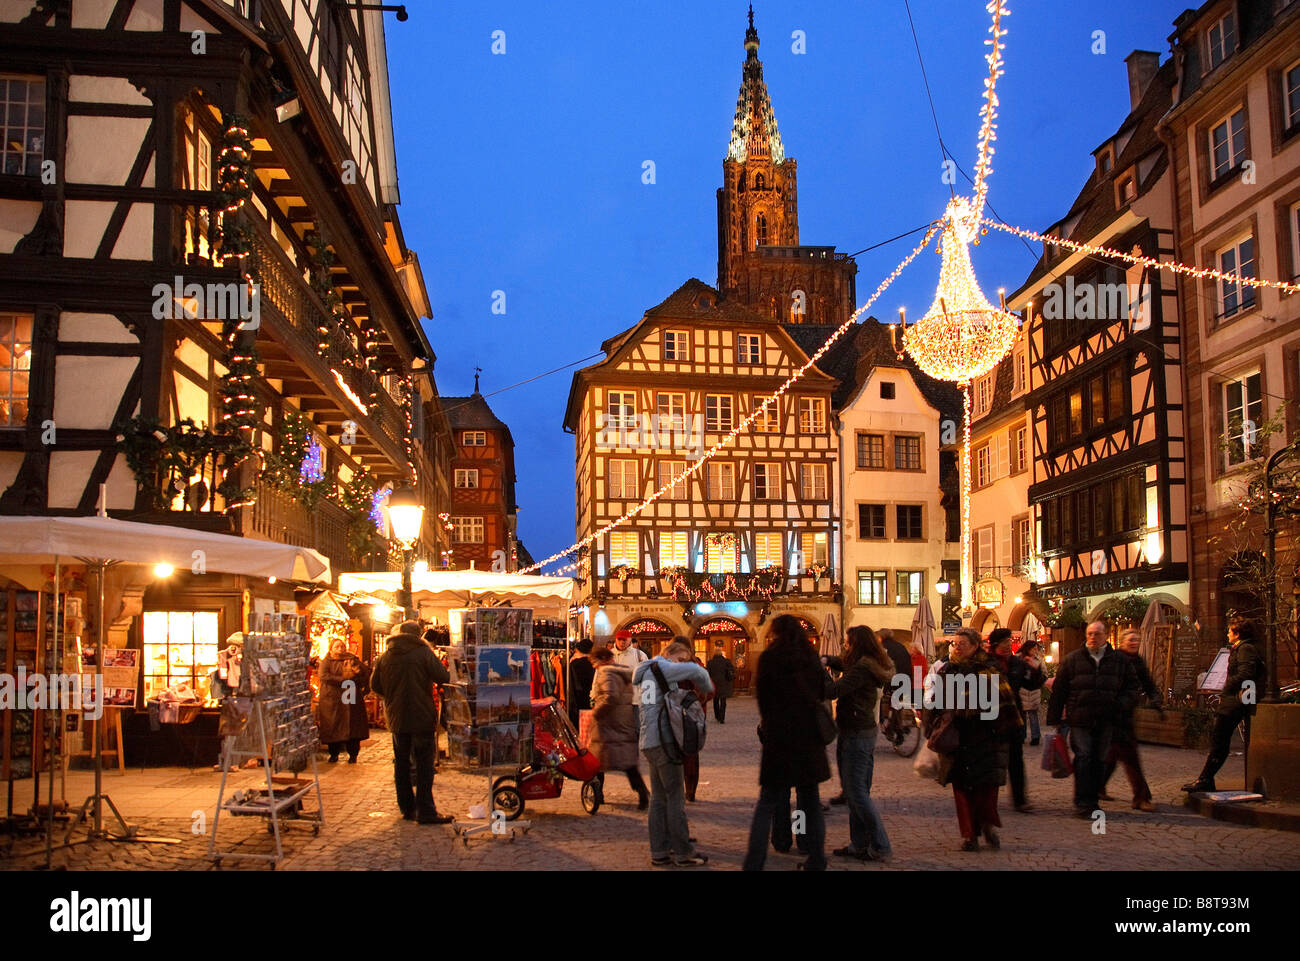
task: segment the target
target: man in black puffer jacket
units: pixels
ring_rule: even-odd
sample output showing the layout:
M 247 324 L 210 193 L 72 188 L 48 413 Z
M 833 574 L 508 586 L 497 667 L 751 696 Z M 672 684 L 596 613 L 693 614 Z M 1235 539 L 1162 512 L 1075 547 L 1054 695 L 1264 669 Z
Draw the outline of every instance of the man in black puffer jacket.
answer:
M 1097 807 L 1107 758 L 1115 727 L 1135 706 L 1140 693 L 1138 677 L 1130 659 L 1114 650 L 1106 641 L 1107 629 L 1103 622 L 1097 621 L 1087 626 L 1086 647 L 1071 652 L 1063 661 L 1054 679 L 1047 719 L 1049 725 L 1061 725 L 1063 713 L 1069 726 L 1070 745 L 1074 752 L 1074 806 L 1078 817 L 1090 818 Z
M 1216 791 L 1215 776 L 1229 755 L 1232 737 L 1238 725 L 1243 725 L 1243 739 L 1248 749 L 1251 719 L 1255 713 L 1255 705 L 1267 678 L 1267 666 L 1262 652 L 1256 643 L 1254 624 L 1248 620 L 1241 620 L 1229 625 L 1230 652 L 1228 662 L 1228 672 L 1217 709 L 1211 749 L 1201 773 L 1196 780 L 1182 787 L 1185 792 Z
M 375 663 L 370 682 L 371 688 L 384 698 L 387 726 L 393 737 L 395 781 L 398 805 L 405 819 L 425 824 L 443 824 L 452 822 L 452 817 L 438 815 L 432 792 L 438 714 L 433 696 L 433 686 L 447 683 L 451 679 L 446 669 L 421 637 L 420 624 L 414 620 L 400 623 L 396 634 L 389 638 L 387 650 Z M 416 789 L 413 797 L 411 781 L 411 757 L 413 753 L 416 767 Z

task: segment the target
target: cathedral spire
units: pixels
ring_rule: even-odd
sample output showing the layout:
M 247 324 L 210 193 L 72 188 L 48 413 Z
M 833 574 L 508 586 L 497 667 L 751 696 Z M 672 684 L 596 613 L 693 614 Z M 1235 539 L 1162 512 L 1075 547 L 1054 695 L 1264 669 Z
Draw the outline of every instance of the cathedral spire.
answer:
M 749 6 L 749 23 L 744 42 L 746 55 L 727 159 L 743 163 L 751 157 L 766 157 L 776 164 L 782 163 L 786 157 L 769 96 L 763 77 L 762 62 L 758 59 L 759 39 L 753 20 L 753 8 Z

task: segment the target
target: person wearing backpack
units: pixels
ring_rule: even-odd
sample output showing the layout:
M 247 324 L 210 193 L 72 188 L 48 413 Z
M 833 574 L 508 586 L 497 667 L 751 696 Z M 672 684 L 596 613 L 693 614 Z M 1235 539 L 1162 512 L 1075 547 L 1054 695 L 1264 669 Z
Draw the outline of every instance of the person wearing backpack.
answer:
M 651 794 L 648 824 L 652 866 L 698 866 L 707 863 L 708 858 L 696 852 L 690 838 L 685 805 L 684 762 L 686 755 L 696 753 L 702 745 L 704 714 L 698 695 L 713 693 L 713 686 L 706 669 L 692 662 L 693 652 L 689 644 L 674 640 L 666 646 L 662 654 L 638 665 L 631 680 L 639 693 L 639 746 L 649 765 Z M 680 682 L 690 682 L 695 690 L 687 692 L 678 687 Z

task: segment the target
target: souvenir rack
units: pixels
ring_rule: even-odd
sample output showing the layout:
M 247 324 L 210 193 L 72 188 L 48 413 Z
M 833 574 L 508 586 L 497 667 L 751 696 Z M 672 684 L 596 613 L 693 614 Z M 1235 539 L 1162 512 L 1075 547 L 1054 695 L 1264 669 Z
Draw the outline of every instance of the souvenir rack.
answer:
M 231 682 L 237 693 L 222 699 L 222 777 L 207 856 L 219 867 L 225 858 L 269 861 L 272 869 L 283 859 L 282 828 L 291 822 L 311 826 L 314 835 L 318 834 L 325 819 L 316 759 L 318 734 L 311 708 L 311 696 L 307 674 L 307 646 L 302 637 L 293 633 L 248 634 L 241 658 L 229 666 L 238 673 L 238 683 Z M 223 810 L 232 816 L 254 816 L 268 818 L 267 831 L 275 836 L 275 854 L 260 854 L 231 850 L 217 851 L 218 828 Z M 252 786 L 226 795 L 229 774 L 250 758 L 260 761 L 266 787 Z M 301 802 L 314 790 L 316 797 L 316 810 L 303 812 Z M 311 764 L 311 781 L 296 776 Z M 288 769 L 293 777 L 278 776 L 275 772 Z

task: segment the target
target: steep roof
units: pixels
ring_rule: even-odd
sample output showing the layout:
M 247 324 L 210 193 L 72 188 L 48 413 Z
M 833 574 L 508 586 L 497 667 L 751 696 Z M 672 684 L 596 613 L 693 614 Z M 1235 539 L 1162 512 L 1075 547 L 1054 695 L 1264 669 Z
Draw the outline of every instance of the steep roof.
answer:
M 482 395 L 477 393 L 470 396 L 443 396 L 441 399 L 448 422 L 453 430 L 483 430 L 487 429 L 502 430 L 509 436 L 509 428 L 494 413 Z
M 759 38 L 753 23 L 752 5 L 749 12 L 749 26 L 745 36 L 746 59 L 742 69 L 742 78 L 727 156 L 729 161 L 744 162 L 751 156 L 769 157 L 773 163 L 780 164 L 786 157 L 763 74 L 762 62 L 758 58 Z

